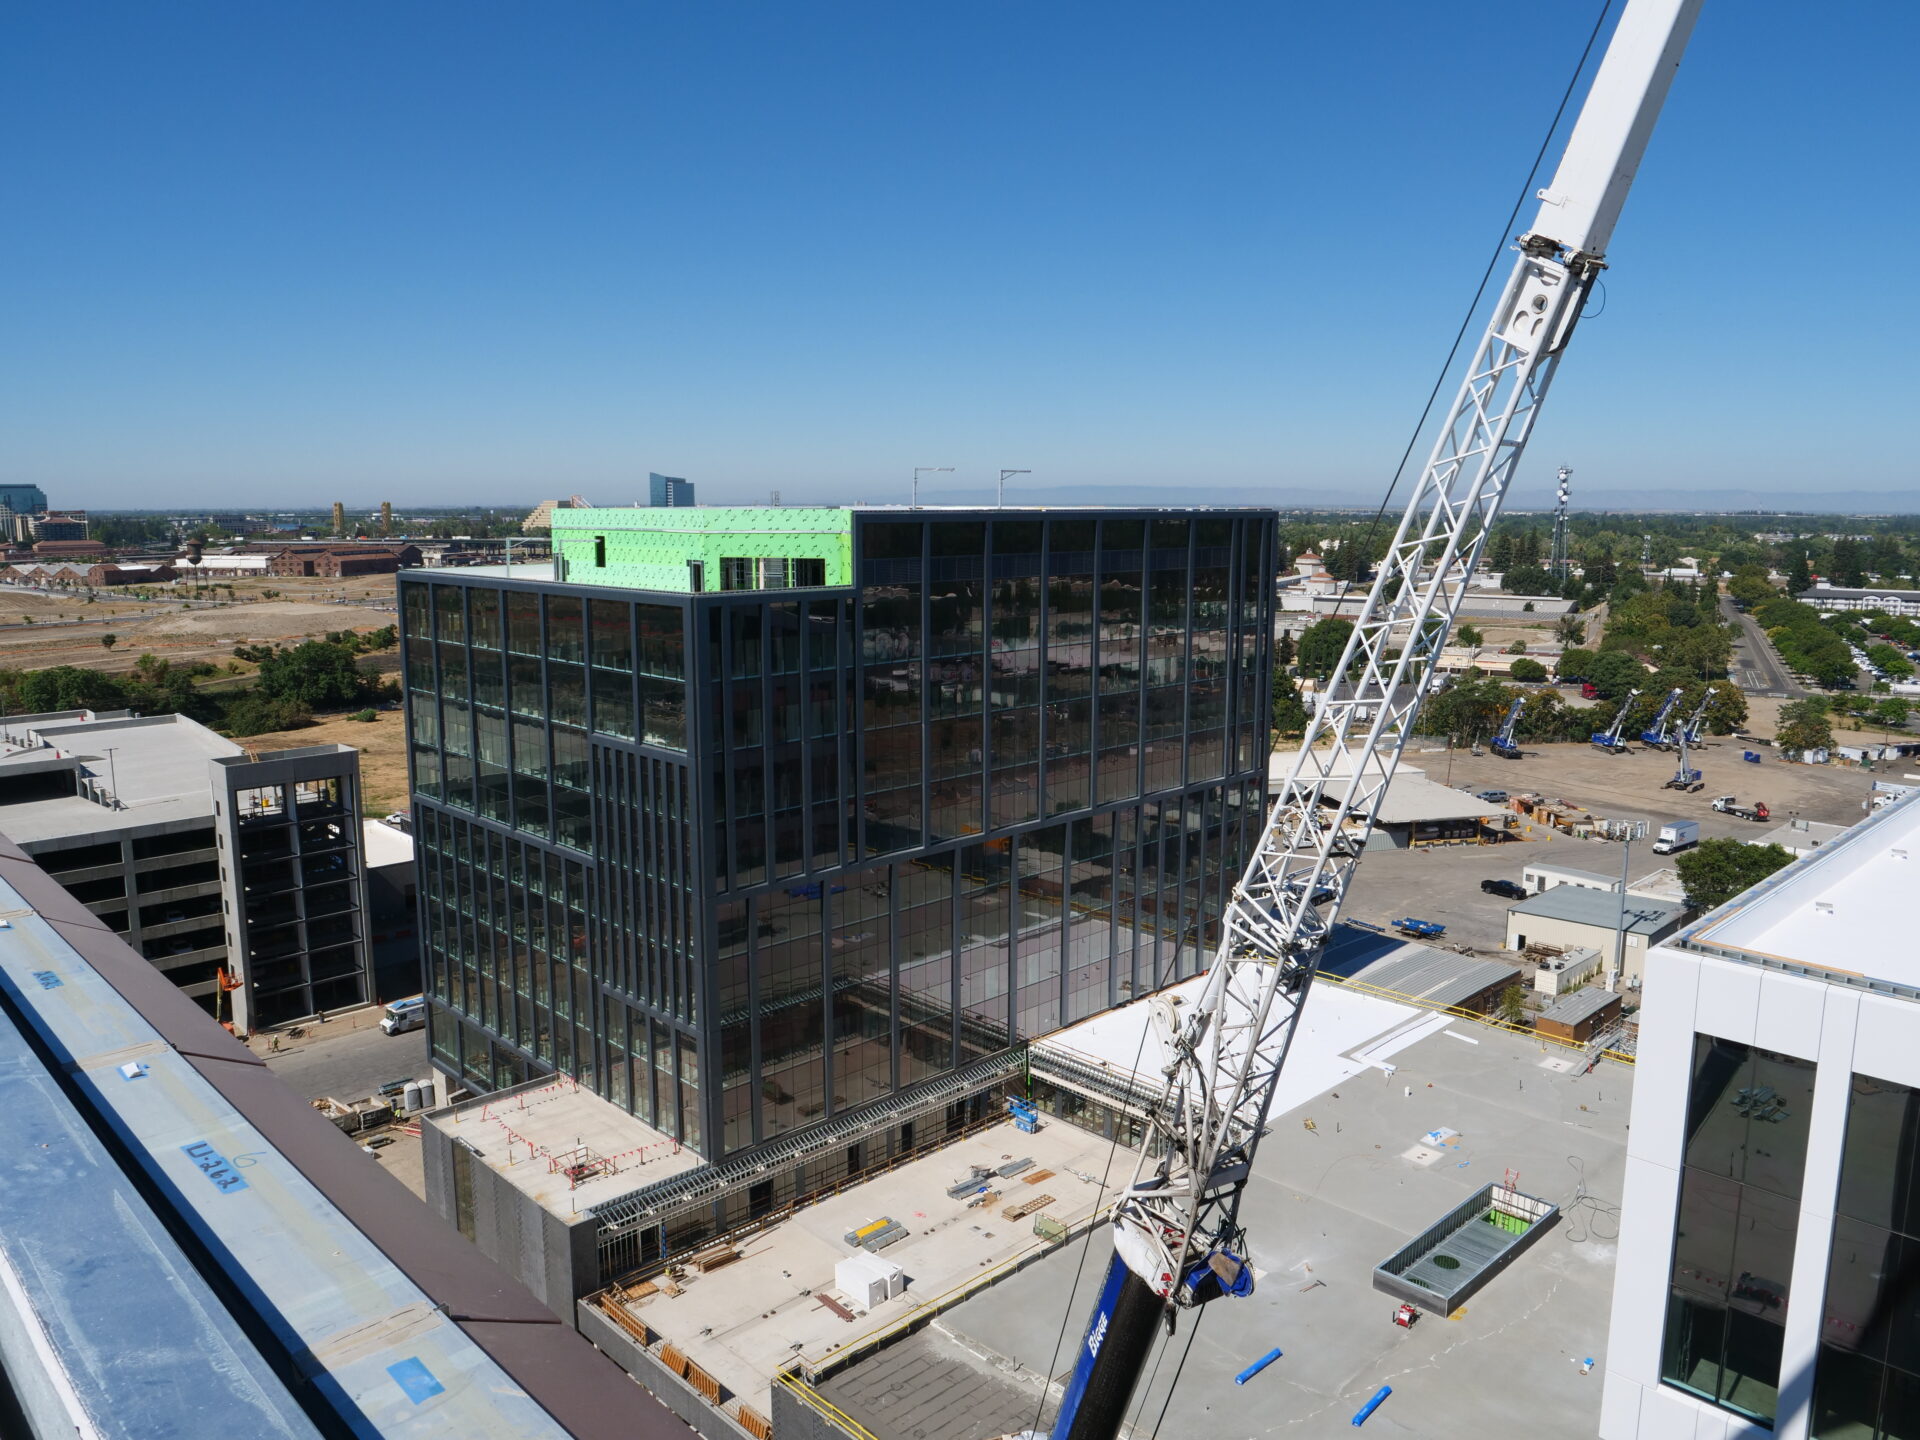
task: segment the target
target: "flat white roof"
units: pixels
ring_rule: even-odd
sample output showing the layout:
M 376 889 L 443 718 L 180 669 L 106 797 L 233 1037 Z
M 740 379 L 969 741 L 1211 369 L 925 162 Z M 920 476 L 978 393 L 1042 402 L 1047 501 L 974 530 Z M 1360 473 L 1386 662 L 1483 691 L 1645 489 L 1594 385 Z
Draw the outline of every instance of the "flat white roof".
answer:
M 412 863 L 415 853 L 413 837 L 405 831 L 381 821 L 362 820 L 363 864 L 370 870 L 395 865 Z
M 1806 855 L 1680 934 L 1673 944 L 1729 957 L 1779 962 L 1834 971 L 1842 975 L 1920 988 L 1920 946 L 1913 941 L 1913 893 L 1920 880 L 1920 794 L 1918 790 Z
M 1329 983 L 1313 985 L 1269 1113 L 1280 1116 L 1452 1022 L 1450 1018 Z M 1143 1093 L 1159 1092 L 1169 1054 L 1150 1023 L 1147 996 L 1035 1041 L 1035 1049 L 1056 1051 L 1100 1069 L 1125 1084 L 1130 1073 Z M 1206 977 L 1199 976 L 1158 994 L 1178 1000 L 1183 1015 L 1199 995 Z
M 1619 878 L 1551 861 L 1527 861 L 1523 866 L 1523 872 L 1592 881 L 1617 889 L 1619 884 Z
M 1427 821 L 1481 817 L 1495 813 L 1500 808 L 1459 790 L 1430 780 L 1420 767 L 1399 764 L 1381 802 L 1377 821 L 1386 824 L 1408 824 Z M 1343 777 L 1353 774 L 1353 752 L 1326 751 L 1315 754 L 1328 776 Z M 1299 751 L 1277 751 L 1269 759 L 1269 786 L 1276 787 L 1286 780 Z M 1368 766 L 1377 772 L 1377 761 Z
M 120 801 L 117 810 L 74 794 L 0 806 L 0 829 L 18 843 L 109 833 L 170 820 L 212 816 L 213 802 L 209 760 L 244 755 L 244 749 L 187 717 L 171 716 L 99 719 L 19 717 L 0 723 L 0 777 L 10 769 L 24 770 L 46 763 L 77 765 L 83 776 Z
M 1791 821 L 1771 828 L 1749 842 L 1756 845 L 1776 844 L 1789 849 L 1808 849 L 1827 844 L 1847 832 L 1851 827 L 1811 821 Z

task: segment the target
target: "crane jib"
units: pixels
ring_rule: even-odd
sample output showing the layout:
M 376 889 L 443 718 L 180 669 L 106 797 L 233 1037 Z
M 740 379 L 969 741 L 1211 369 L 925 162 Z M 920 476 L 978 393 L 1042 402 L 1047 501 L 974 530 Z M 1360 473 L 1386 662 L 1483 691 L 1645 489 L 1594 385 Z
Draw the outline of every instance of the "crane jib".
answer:
M 1321 954 L 1462 602 L 1593 281 L 1605 264 L 1610 237 L 1703 0 L 1628 0 L 1529 230 L 1359 613 L 1221 923 L 1220 943 L 1155 1100 L 1146 1107 L 1146 1136 L 1133 1178 L 1113 1212 L 1115 1250 L 1053 1440 L 1108 1440 L 1117 1435 L 1161 1315 L 1252 1286 L 1214 1284 L 1202 1274 L 1248 1253 L 1237 1219 L 1244 1183 L 1218 1184 L 1223 1165 L 1251 1165 Z M 1609 732 L 1591 737 L 1599 747 L 1618 752 L 1631 696 Z

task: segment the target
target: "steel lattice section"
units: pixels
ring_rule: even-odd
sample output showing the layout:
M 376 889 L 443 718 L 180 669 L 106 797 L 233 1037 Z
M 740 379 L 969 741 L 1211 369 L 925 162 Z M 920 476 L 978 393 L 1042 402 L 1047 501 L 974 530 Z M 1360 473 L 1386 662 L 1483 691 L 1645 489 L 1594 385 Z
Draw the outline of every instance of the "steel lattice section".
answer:
M 1389 546 L 1336 671 L 1317 703 L 1298 757 L 1277 795 L 1258 846 L 1225 914 L 1220 944 L 1193 1014 L 1181 1019 L 1162 1001 L 1153 1013 L 1174 1051 L 1162 1094 L 1150 1109 L 1148 1142 L 1119 1211 L 1120 1242 L 1137 1272 L 1178 1301 L 1192 1299 L 1180 1280 L 1211 1253 L 1236 1242 L 1238 1199 L 1325 940 L 1339 912 L 1357 856 L 1369 834 L 1466 587 L 1496 518 L 1591 277 L 1553 260 L 1522 254 Z

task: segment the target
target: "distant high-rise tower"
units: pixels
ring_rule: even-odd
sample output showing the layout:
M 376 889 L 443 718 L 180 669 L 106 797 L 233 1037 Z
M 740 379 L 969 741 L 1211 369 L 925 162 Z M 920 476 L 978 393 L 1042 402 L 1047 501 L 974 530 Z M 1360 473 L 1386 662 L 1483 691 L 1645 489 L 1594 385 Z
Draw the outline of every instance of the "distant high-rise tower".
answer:
M 344 536 L 345 530 L 344 503 L 336 501 L 332 506 L 332 532 L 337 537 Z
M 1556 585 L 1564 584 L 1569 570 L 1568 545 L 1568 510 L 1572 469 L 1562 466 L 1557 472 L 1558 485 L 1552 535 L 1551 556 L 1549 572 Z
M 380 527 L 382 536 L 389 536 L 393 533 L 392 522 L 392 506 L 390 501 L 382 501 L 381 506 L 381 514 Z
M 684 478 L 667 476 L 650 472 L 649 479 L 649 507 L 691 507 L 695 505 L 695 486 Z

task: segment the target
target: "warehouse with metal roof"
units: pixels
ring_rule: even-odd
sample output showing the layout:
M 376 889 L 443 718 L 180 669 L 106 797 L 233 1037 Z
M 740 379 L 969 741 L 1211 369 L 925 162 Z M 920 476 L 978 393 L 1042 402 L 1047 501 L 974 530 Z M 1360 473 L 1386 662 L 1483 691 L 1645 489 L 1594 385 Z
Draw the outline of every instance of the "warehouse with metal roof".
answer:
M 1436 950 L 1420 944 L 1409 944 L 1358 971 L 1352 978 L 1363 986 L 1439 1008 L 1457 1008 L 1484 1014 L 1496 1007 L 1501 991 L 1519 982 L 1521 971 L 1516 965 Z

